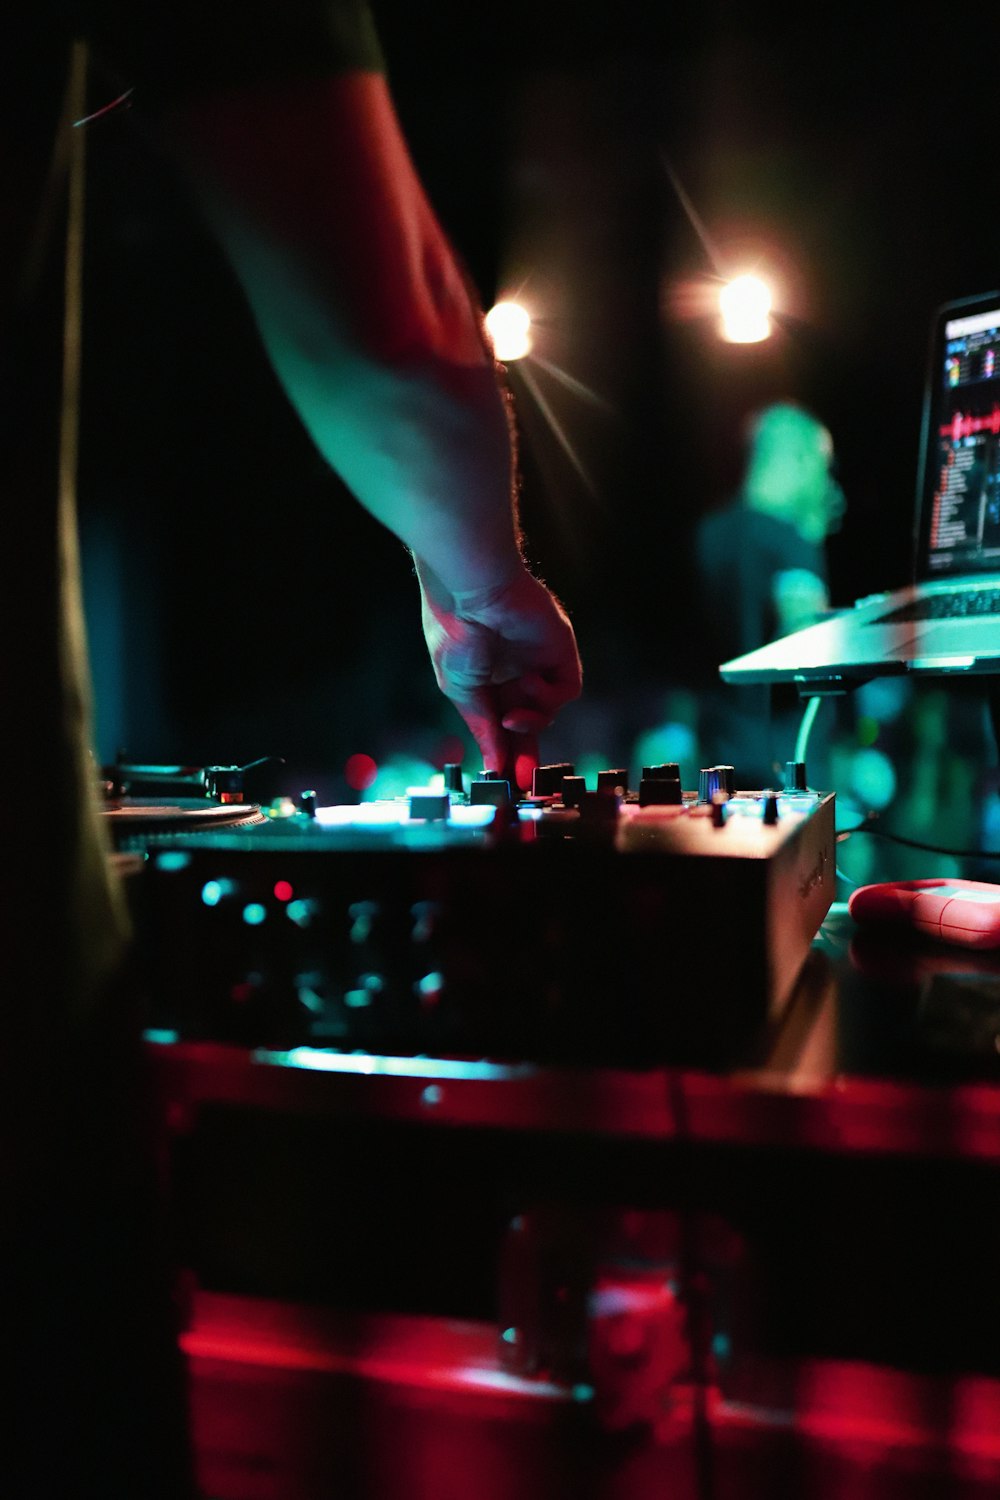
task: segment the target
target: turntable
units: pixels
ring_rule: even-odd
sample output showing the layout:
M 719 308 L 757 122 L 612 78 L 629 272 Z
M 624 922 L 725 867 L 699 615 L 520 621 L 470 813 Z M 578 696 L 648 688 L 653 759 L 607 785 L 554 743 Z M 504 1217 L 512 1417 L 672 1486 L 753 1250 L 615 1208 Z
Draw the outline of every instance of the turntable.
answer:
M 131 763 L 121 755 L 112 766 L 104 767 L 101 780 L 102 810 L 114 848 L 119 849 L 149 835 L 200 829 L 255 825 L 267 821 L 259 805 L 248 799 L 248 782 L 265 769 L 281 764 L 275 757 L 265 757 L 244 766 L 186 766 Z

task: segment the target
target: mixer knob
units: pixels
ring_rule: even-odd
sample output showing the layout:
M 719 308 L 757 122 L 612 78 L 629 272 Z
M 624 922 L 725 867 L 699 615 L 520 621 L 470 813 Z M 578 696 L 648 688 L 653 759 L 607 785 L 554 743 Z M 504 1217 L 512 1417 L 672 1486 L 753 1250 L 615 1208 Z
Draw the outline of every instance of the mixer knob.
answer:
M 444 788 L 447 792 L 461 794 L 464 790 L 464 786 L 461 763 L 446 763 L 443 768 L 443 782 Z
M 317 794 L 315 790 L 310 789 L 299 792 L 298 801 L 299 810 L 308 817 L 313 818 L 316 816 L 317 803 Z
M 719 765 L 702 769 L 699 772 L 698 802 L 711 803 L 714 793 L 721 791 L 728 797 L 733 795 L 735 788 L 735 772 L 733 766 Z
M 784 783 L 786 791 L 807 791 L 806 764 L 802 761 L 789 761 L 785 763 Z
M 725 827 L 726 821 L 726 804 L 729 799 L 723 790 L 719 790 L 712 794 L 711 803 L 711 818 L 713 827 L 721 829 Z
M 573 763 L 557 763 L 533 768 L 532 795 L 536 797 L 559 795 L 565 777 L 574 775 L 575 769 Z
M 414 788 L 408 795 L 409 818 L 435 821 L 448 819 L 450 810 L 450 798 L 447 791 L 439 792 L 431 788 Z
M 586 781 L 583 776 L 567 775 L 563 779 L 561 785 L 561 793 L 564 806 L 568 807 L 578 807 L 582 798 L 586 793 Z
M 776 793 L 769 791 L 766 796 L 764 806 L 762 820 L 766 826 L 773 826 L 778 823 L 779 817 L 778 799 Z
M 511 802 L 511 790 L 509 781 L 500 778 L 498 773 L 487 773 L 482 777 L 472 781 L 470 785 L 470 805 L 491 805 L 495 807 Z
M 679 777 L 678 779 L 643 776 L 639 784 L 638 800 L 640 807 L 654 805 L 682 805 L 683 796 Z
M 680 768 L 678 763 L 662 763 L 656 765 L 644 766 L 641 771 L 641 780 L 657 780 L 680 781 Z
M 624 769 L 611 769 L 598 772 L 597 777 L 597 793 L 602 794 L 616 794 L 623 797 L 628 791 L 628 771 Z

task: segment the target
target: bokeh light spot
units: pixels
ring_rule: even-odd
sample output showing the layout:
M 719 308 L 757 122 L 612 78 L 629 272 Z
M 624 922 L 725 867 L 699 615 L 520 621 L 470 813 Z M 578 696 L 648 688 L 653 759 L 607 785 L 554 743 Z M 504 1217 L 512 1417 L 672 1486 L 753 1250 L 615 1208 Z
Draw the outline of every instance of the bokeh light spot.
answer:
M 435 766 L 440 769 L 449 764 L 463 764 L 467 754 L 467 746 L 459 735 L 445 735 L 438 743 L 431 758 Z
M 355 791 L 362 791 L 368 789 L 374 781 L 378 773 L 378 766 L 374 759 L 369 755 L 362 753 L 351 754 L 345 763 L 344 774 L 348 785 Z
M 742 275 L 727 283 L 720 292 L 721 333 L 726 342 L 747 343 L 759 342 L 769 337 L 771 330 L 770 313 L 772 302 L 770 289 L 755 275 Z
M 530 352 L 532 346 L 530 333 L 531 317 L 523 307 L 512 301 L 501 301 L 494 305 L 485 316 L 485 326 L 497 360 L 510 361 L 522 358 Z
M 863 715 L 858 718 L 856 729 L 858 742 L 862 747 L 868 748 L 875 744 L 878 738 L 880 730 L 880 725 L 874 717 L 867 715 Z
M 876 748 L 860 749 L 855 756 L 851 769 L 851 781 L 853 790 L 867 807 L 881 811 L 890 804 L 896 792 L 896 775 L 891 762 L 885 754 Z

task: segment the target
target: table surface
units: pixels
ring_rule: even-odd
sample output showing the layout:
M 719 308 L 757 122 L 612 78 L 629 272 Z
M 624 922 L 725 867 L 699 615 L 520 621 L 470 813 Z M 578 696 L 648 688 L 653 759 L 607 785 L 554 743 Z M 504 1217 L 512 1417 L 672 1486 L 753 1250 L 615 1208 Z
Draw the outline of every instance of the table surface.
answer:
M 470 1058 L 395 1057 L 307 1048 L 253 1051 L 209 1042 L 185 1042 L 163 1033 L 147 1033 L 157 1074 L 175 1106 L 216 1100 L 312 1114 L 355 1115 L 454 1125 L 758 1145 L 789 1144 L 815 1149 L 1000 1159 L 1000 953 L 976 952 L 901 933 L 858 929 L 843 903 L 836 903 L 822 924 L 784 1014 L 743 1067 L 724 1073 L 659 1066 L 643 1069 L 560 1068 L 532 1062 Z

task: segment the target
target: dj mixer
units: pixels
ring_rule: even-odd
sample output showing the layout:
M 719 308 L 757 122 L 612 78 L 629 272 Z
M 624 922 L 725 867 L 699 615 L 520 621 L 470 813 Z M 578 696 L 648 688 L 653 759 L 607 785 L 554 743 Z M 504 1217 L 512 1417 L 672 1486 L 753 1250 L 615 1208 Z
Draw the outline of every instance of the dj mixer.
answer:
M 789 996 L 810 944 L 834 897 L 834 799 L 806 787 L 804 766 L 789 766 L 783 792 L 737 791 L 732 766 L 702 770 L 697 790 L 683 790 L 676 765 L 645 767 L 635 790 L 624 770 L 601 771 L 593 788 L 562 763 L 536 769 L 531 795 L 519 796 L 496 774 L 466 780 L 457 766 L 446 767 L 440 783 L 388 800 L 321 808 L 311 793 L 259 807 L 218 796 L 227 778 L 205 773 L 205 796 L 113 796 L 108 805 L 115 843 L 143 859 L 135 900 L 153 1000 L 152 1025 L 186 1039 L 213 1039 L 253 1047 L 296 1047 L 636 1066 L 671 1060 L 723 1066 L 748 1058 Z

